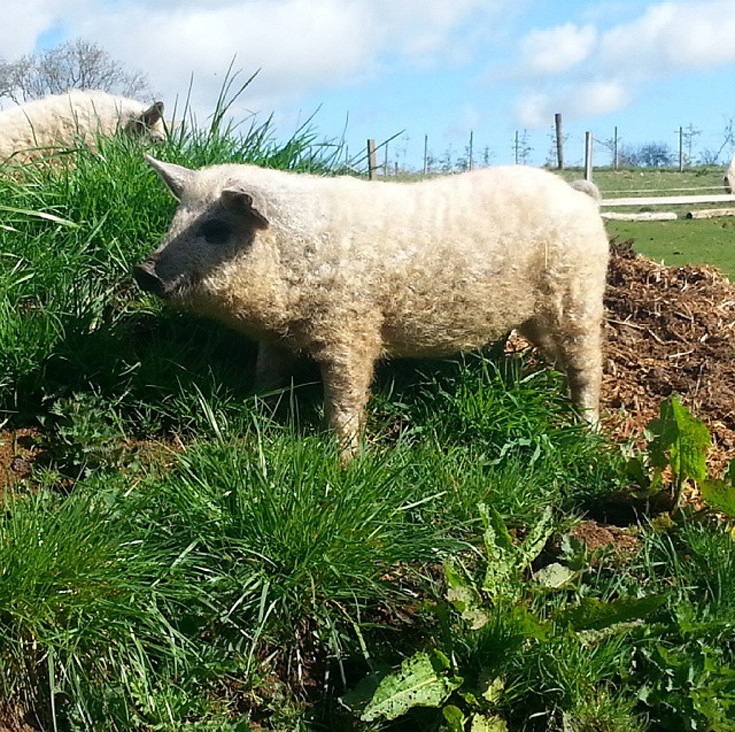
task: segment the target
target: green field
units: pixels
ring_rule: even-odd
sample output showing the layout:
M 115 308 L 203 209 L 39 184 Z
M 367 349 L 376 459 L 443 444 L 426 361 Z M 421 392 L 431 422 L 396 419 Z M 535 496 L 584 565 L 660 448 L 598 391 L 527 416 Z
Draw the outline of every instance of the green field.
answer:
M 634 239 L 636 251 L 671 266 L 678 266 L 686 264 L 716 266 L 731 279 L 735 278 L 735 217 L 723 217 L 710 219 L 688 220 L 684 217 L 688 210 L 723 207 L 723 204 L 698 204 L 693 206 L 646 206 L 636 210 L 651 211 L 675 211 L 680 218 L 674 221 L 648 222 L 631 222 L 609 221 L 606 226 L 610 236 L 621 240 Z M 688 195 L 725 192 L 722 186 L 723 168 L 710 166 L 682 172 L 675 170 L 629 170 L 615 171 L 603 169 L 594 171 L 593 178 L 605 198 L 636 196 L 665 196 L 668 190 L 673 195 Z M 579 170 L 565 170 L 563 176 L 571 181 L 582 177 L 583 172 Z M 636 208 L 606 209 L 607 210 L 635 212 Z
M 385 364 L 378 373 L 370 406 L 364 455 L 345 468 L 323 419 L 320 390 L 307 366 L 296 386 L 266 401 L 250 393 L 255 345 L 213 324 L 174 311 L 135 288 L 129 272 L 165 233 L 175 205 L 145 162 L 138 143 L 114 139 L 74 156 L 74 164 L 3 171 L 0 181 L 0 455 L 26 451 L 3 468 L 0 522 L 0 729 L 149 731 L 338 730 L 504 730 L 602 732 L 735 729 L 735 555 L 731 525 L 735 473 L 705 478 L 705 427 L 669 403 L 645 453 L 586 430 L 576 421 L 560 375 L 517 357 L 471 355 L 446 361 Z M 240 138 L 215 125 L 205 132 L 182 128 L 155 155 L 188 166 L 239 160 L 298 170 L 333 171 L 334 150 L 304 130 L 279 143 L 267 124 Z M 688 506 L 659 515 L 647 509 L 695 480 L 720 512 Z M 655 225 L 632 234 L 643 251 L 660 245 L 668 262 L 675 229 Z M 604 525 L 609 512 L 634 487 L 641 513 L 617 527 Z M 602 533 L 609 542 L 584 541 Z
M 631 222 L 607 221 L 606 226 L 610 236 L 622 240 L 633 239 L 635 243 L 634 248 L 641 253 L 658 261 L 663 261 L 667 266 L 696 265 L 709 265 L 718 267 L 730 280 L 735 280 L 735 217 L 724 217 L 710 220 L 684 220 L 653 222 Z

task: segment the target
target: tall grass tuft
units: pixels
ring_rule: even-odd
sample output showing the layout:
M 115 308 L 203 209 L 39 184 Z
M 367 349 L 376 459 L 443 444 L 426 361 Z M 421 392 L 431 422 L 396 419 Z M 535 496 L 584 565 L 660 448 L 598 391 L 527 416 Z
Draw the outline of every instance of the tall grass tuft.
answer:
M 183 368 L 206 369 L 205 359 L 197 359 L 198 346 L 190 350 L 175 343 L 152 353 L 144 349 L 146 342 L 140 337 L 162 313 L 160 304 L 136 291 L 130 273 L 131 267 L 153 249 L 167 228 L 175 205 L 144 160 L 140 142 L 121 137 L 99 140 L 96 151 L 80 149 L 67 156 L 68 165 L 25 166 L 0 181 L 0 249 L 3 253 L 0 281 L 0 412 L 11 423 L 23 422 L 55 400 L 81 390 L 115 395 L 131 394 L 131 403 L 136 401 L 136 375 L 145 361 L 181 364 Z M 155 149 L 157 155 L 195 166 L 221 162 L 251 162 L 274 167 L 329 173 L 339 145 L 319 141 L 308 121 L 284 142 L 278 141 L 270 118 L 260 123 L 255 117 L 243 132 L 226 115 L 253 78 L 237 86 L 230 68 L 220 98 L 207 128 L 198 127 L 186 102 L 181 119 L 174 119 L 169 139 Z M 152 382 L 170 381 L 171 368 L 166 375 L 153 375 Z M 177 322 L 166 316 L 160 323 Z
M 268 649 L 283 661 L 295 662 L 317 649 L 338 655 L 357 646 L 354 630 L 382 605 L 388 607 L 411 601 L 405 589 L 415 582 L 415 570 L 463 546 L 443 528 L 421 520 L 418 508 L 442 499 L 406 477 L 406 467 L 400 456 L 366 456 L 345 469 L 340 465 L 335 441 L 309 435 L 297 440 L 281 428 L 255 430 L 245 438 L 216 440 L 190 448 L 179 460 L 174 471 L 147 482 L 140 491 L 149 509 L 140 516 L 191 549 L 202 572 L 198 582 L 215 587 L 223 604 L 220 622 L 238 637 L 238 646 L 250 655 Z
M 183 580 L 171 554 L 150 534 L 132 531 L 119 493 L 99 485 L 80 486 L 68 497 L 45 491 L 20 499 L 6 499 L 0 529 L 0 698 L 15 700 L 42 729 L 56 729 L 61 719 L 76 719 L 81 726 L 89 728 L 105 716 L 117 720 L 116 729 L 133 728 L 156 697 L 160 683 L 196 666 L 196 653 L 190 641 L 176 628 L 177 616 L 195 600 L 196 590 Z

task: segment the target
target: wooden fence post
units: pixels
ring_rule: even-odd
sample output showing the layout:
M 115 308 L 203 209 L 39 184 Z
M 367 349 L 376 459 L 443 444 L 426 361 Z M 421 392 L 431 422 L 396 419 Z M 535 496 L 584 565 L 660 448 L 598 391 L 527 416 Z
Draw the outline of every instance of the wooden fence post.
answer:
M 681 125 L 679 128 L 679 173 L 683 172 L 684 168 L 683 142 L 683 128 Z
M 592 163 L 593 141 L 593 137 L 592 133 L 588 131 L 589 132 L 585 132 L 585 160 L 584 179 L 591 182 L 592 176 Z
M 367 141 L 368 169 L 368 176 L 369 180 L 373 180 L 377 167 L 376 146 L 375 139 L 370 138 Z
M 614 128 L 613 151 L 613 167 L 614 171 L 619 171 L 619 161 L 618 138 L 618 128 L 616 125 Z
M 561 113 L 555 113 L 555 127 L 558 169 L 561 170 L 564 168 L 563 138 L 562 121 L 562 117 Z

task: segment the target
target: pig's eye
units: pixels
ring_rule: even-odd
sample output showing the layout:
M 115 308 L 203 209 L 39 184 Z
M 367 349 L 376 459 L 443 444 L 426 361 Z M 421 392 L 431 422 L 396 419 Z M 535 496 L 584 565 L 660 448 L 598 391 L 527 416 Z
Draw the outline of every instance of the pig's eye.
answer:
M 229 239 L 231 234 L 231 230 L 229 225 L 219 220 L 211 220 L 203 223 L 200 229 L 200 233 L 209 244 L 218 245 L 226 243 Z

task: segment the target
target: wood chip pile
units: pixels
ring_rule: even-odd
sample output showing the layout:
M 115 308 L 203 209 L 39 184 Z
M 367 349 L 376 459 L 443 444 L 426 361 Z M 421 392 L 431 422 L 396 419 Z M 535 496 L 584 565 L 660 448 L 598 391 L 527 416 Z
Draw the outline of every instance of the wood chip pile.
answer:
M 714 445 L 710 457 L 711 471 L 718 476 L 735 453 L 735 286 L 713 268 L 689 266 L 670 268 L 636 254 L 629 242 L 613 242 L 606 297 L 606 357 L 602 399 L 605 427 L 616 439 L 637 438 L 652 418 L 657 416 L 659 402 L 674 392 L 680 394 L 684 404 L 706 423 L 713 436 Z

